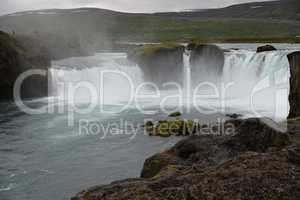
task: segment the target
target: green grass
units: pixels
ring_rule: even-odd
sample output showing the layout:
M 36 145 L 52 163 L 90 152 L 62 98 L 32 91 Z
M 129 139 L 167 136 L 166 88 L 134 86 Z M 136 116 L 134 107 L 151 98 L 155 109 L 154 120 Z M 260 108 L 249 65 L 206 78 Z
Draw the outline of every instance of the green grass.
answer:
M 295 38 L 300 34 L 300 23 L 271 21 L 245 20 L 210 20 L 202 21 L 180 20 L 169 20 L 152 17 L 146 20 L 139 20 L 133 19 L 133 21 L 128 20 L 116 27 L 115 31 L 112 32 L 112 37 L 117 40 L 128 41 L 163 41 L 186 40 L 195 40 L 225 42 L 238 42 L 242 41 L 249 42 L 262 42 L 266 41 L 271 42 L 299 42 L 299 38 Z
M 258 37 L 250 38 L 246 37 L 236 38 L 221 38 L 217 37 L 215 38 L 195 38 L 187 40 L 184 41 L 187 42 L 192 42 L 201 44 L 204 43 L 300 43 L 300 38 L 298 37 L 268 37 L 270 38 L 264 37 Z
M 147 44 L 142 47 L 145 54 L 149 54 L 153 53 L 162 49 L 168 49 L 181 48 L 181 46 L 176 43 L 170 42 L 164 42 L 166 43 L 154 44 Z

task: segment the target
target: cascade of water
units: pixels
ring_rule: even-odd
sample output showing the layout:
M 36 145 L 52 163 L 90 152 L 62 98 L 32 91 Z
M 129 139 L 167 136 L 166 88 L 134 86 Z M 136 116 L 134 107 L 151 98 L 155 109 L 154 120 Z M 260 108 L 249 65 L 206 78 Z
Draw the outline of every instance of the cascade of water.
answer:
M 191 95 L 191 70 L 190 61 L 191 51 L 186 49 L 183 55 L 184 71 L 184 79 L 183 77 L 184 83 L 184 96 L 185 94 L 188 99 Z
M 238 104 L 243 105 L 243 107 L 252 112 L 255 110 L 267 110 L 273 114 L 266 114 L 265 116 L 269 116 L 276 118 L 285 118 L 289 109 L 288 100 L 289 82 L 288 82 L 290 73 L 289 68 L 289 63 L 287 57 L 288 51 L 278 51 L 259 53 L 253 51 L 239 50 L 233 50 L 225 53 L 225 62 L 223 70 L 223 75 L 222 79 L 223 83 L 227 84 L 231 83 L 231 86 L 226 89 L 225 98 L 228 100 L 236 101 L 234 105 Z
M 132 96 L 134 95 L 136 86 L 142 82 L 142 73 L 139 67 L 126 61 L 126 54 L 117 54 L 113 53 L 109 54 L 105 53 L 106 54 L 97 54 L 93 57 L 89 57 L 85 63 L 83 58 L 80 62 L 80 67 L 78 67 L 78 58 L 72 58 L 54 63 L 51 70 L 52 78 L 52 88 L 58 98 L 70 101 L 70 97 L 76 102 L 88 103 L 96 101 L 105 104 L 110 104 L 116 102 L 125 102 L 132 100 Z
M 261 80 L 267 77 L 271 78 L 275 76 L 283 81 L 277 80 L 275 81 L 280 82 L 286 82 L 289 75 L 289 64 L 287 58 L 288 51 L 279 51 L 260 53 L 255 53 L 254 51 L 238 50 L 239 51 L 233 50 L 225 53 L 225 63 L 223 69 L 223 75 L 222 79 L 224 84 L 231 82 L 234 84 L 231 88 L 230 96 L 235 97 L 239 96 L 239 97 L 250 94 L 255 85 Z M 282 73 L 283 70 L 285 72 L 285 76 L 281 77 L 276 76 L 278 73 Z
M 143 74 L 139 67 L 131 63 L 127 59 L 126 54 L 106 53 L 102 53 L 91 57 L 83 58 L 71 58 L 53 63 L 52 74 L 53 90 L 59 98 L 68 100 L 73 97 L 76 102 L 88 102 L 93 101 L 93 94 L 98 97 L 97 103 L 101 97 L 100 103 L 107 104 L 111 104 L 115 102 L 127 102 L 132 99 L 136 88 L 139 84 L 143 82 Z M 223 68 L 223 73 L 220 81 L 225 84 L 232 83 L 225 91 L 225 102 L 234 101 L 244 105 L 243 107 L 251 108 L 252 94 L 257 103 L 262 104 L 262 109 L 273 106 L 279 107 L 283 104 L 288 104 L 288 94 L 281 95 L 282 100 L 278 100 L 277 88 L 288 90 L 289 85 L 288 81 L 289 75 L 289 64 L 287 58 L 288 51 L 280 51 L 257 53 L 253 51 L 239 50 L 232 50 L 225 53 L 225 60 Z M 185 50 L 183 57 L 183 64 L 184 96 L 186 102 L 190 102 L 192 98 L 192 87 L 190 59 L 191 53 L 189 50 Z M 236 106 L 237 104 L 228 103 L 227 106 Z M 75 90 L 75 95 L 69 92 L 71 86 L 71 92 Z M 199 79 L 201 82 L 201 77 L 199 74 Z M 274 110 L 273 107 L 268 110 Z

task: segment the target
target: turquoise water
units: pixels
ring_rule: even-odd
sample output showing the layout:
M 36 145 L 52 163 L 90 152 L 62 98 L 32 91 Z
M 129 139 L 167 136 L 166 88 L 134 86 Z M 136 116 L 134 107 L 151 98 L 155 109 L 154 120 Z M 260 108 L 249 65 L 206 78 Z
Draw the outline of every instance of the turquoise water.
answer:
M 126 129 L 122 125 L 120 119 L 123 118 L 139 127 L 143 122 L 143 116 L 135 110 L 130 110 L 118 115 L 105 115 L 95 111 L 87 116 L 75 116 L 75 126 L 68 126 L 67 114 L 26 115 L 16 111 L 11 104 L 12 108 L 0 117 L 0 189 L 0 200 L 17 200 L 21 199 L 36 200 L 47 200 L 54 199 L 63 200 L 68 199 L 77 192 L 84 188 L 98 184 L 108 183 L 114 180 L 139 176 L 145 158 L 153 154 L 161 151 L 171 146 L 181 138 L 169 138 L 165 139 L 157 138 L 152 138 L 145 135 L 142 128 L 140 126 L 136 136 L 129 134 L 116 133 L 108 135 L 104 138 L 102 133 L 90 135 L 80 134 L 78 121 L 80 117 L 94 122 L 101 122 L 106 126 L 108 122 L 119 124 L 119 129 Z M 158 113 L 150 117 L 159 117 Z M 41 104 L 43 101 L 30 104 Z M 108 109 L 117 109 L 113 106 Z M 8 103 L 4 105 L 7 107 Z

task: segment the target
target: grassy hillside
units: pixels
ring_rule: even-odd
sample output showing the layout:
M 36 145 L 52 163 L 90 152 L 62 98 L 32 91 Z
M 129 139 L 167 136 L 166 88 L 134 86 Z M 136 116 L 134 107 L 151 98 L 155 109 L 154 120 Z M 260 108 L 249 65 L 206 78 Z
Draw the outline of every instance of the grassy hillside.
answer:
M 235 5 L 219 9 L 213 9 L 203 10 L 191 12 L 175 13 L 161 13 L 156 15 L 167 17 L 176 18 L 192 19 L 197 20 L 197 19 L 220 18 L 228 18 L 235 19 L 233 18 L 245 19 L 249 19 L 282 20 L 300 20 L 300 0 L 275 0 L 273 1 L 248 3 Z
M 141 14 L 137 14 L 123 13 L 100 9 L 90 8 L 63 10 L 49 10 L 26 12 L 13 14 L 0 17 L 0 30 L 25 35 L 34 36 L 38 35 L 41 41 L 45 42 L 52 52 L 58 52 L 58 56 L 65 52 L 71 51 L 73 55 L 91 52 L 101 49 L 108 49 L 114 47 L 116 42 L 135 42 L 185 40 L 214 41 L 224 42 L 228 41 L 239 42 L 245 41 L 250 42 L 264 41 L 281 42 L 299 42 L 300 31 L 299 14 L 299 0 L 283 0 L 281 1 L 245 4 L 237 5 L 225 8 L 201 11 L 177 13 Z

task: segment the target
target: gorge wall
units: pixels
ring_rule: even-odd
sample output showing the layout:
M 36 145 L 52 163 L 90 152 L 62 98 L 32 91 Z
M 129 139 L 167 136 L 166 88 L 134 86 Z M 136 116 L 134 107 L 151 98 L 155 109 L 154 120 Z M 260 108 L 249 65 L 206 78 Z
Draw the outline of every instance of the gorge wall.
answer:
M 288 59 L 290 64 L 290 70 L 291 74 L 290 81 L 290 92 L 289 96 L 290 110 L 288 118 L 295 118 L 300 116 L 300 104 L 299 106 L 300 100 L 300 55 L 300 51 L 296 52 L 295 52 L 288 55 Z
M 223 50 L 218 47 L 219 46 L 208 44 L 195 44 L 193 45 L 189 45 L 188 48 L 192 51 L 190 60 L 191 64 L 191 73 L 192 77 L 191 78 L 193 83 L 191 84 L 195 85 L 199 84 L 201 82 L 207 81 L 215 83 L 217 83 L 219 79 L 222 75 L 224 63 L 225 59 Z
M 152 44 L 150 45 L 145 45 L 134 50 L 129 53 L 129 59 L 138 64 L 144 74 L 145 81 L 150 81 L 160 86 L 164 83 L 171 82 L 175 82 L 181 84 L 185 81 L 185 77 L 184 68 L 188 66 L 190 68 L 191 82 L 192 85 L 196 85 L 200 82 L 209 81 L 215 83 L 219 80 L 222 75 L 225 57 L 222 49 L 215 45 L 205 44 L 190 44 L 186 47 L 180 45 L 168 44 Z M 188 52 L 188 62 L 184 59 L 184 55 Z
M 46 48 L 42 47 L 35 43 L 31 42 L 26 43 L 26 42 L 18 40 L 12 35 L 2 32 L 0 32 L 0 96 L 0 100 L 9 99 L 13 99 L 13 90 L 15 82 L 19 75 L 26 71 L 30 69 L 39 69 L 48 70 L 51 64 L 49 55 Z M 21 98 L 43 97 L 48 95 L 48 76 L 33 75 L 27 78 L 23 83 L 21 89 Z
M 181 84 L 183 79 L 183 56 L 184 48 L 183 46 L 170 44 L 171 45 L 154 44 L 156 45 L 146 45 L 142 47 L 136 48 L 133 52 L 129 53 L 129 59 L 137 63 L 143 72 L 145 81 L 152 82 L 156 84 L 160 87 L 165 83 L 170 82 L 175 82 Z

